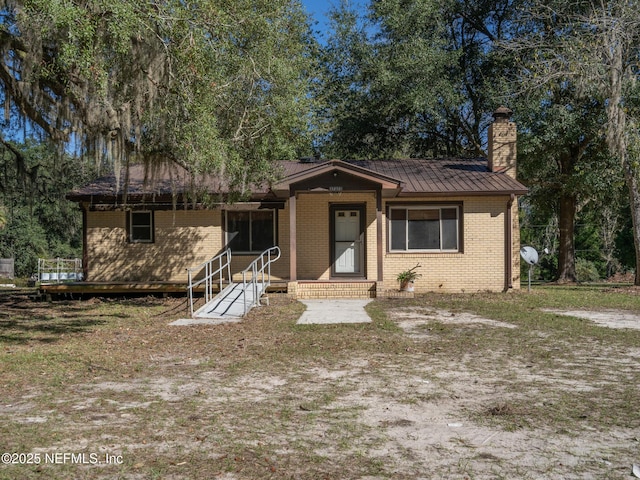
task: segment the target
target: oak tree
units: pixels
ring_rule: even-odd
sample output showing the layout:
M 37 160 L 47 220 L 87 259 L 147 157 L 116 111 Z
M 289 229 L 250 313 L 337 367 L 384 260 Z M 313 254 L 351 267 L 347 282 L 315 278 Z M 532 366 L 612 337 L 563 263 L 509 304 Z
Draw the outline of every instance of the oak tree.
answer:
M 98 165 L 117 171 L 134 161 L 178 163 L 196 174 L 214 172 L 224 177 L 235 191 L 242 193 L 252 181 L 259 181 L 272 175 L 272 159 L 295 157 L 308 149 L 309 87 L 312 42 L 307 19 L 299 3 L 288 0 L 156 0 L 145 2 L 134 0 L 3 0 L 0 10 L 0 91 L 5 108 L 5 125 L 16 119 L 24 119 L 26 135 L 38 134 L 60 145 L 64 150 L 93 158 Z M 0 139 L 6 149 L 11 149 L 8 137 Z

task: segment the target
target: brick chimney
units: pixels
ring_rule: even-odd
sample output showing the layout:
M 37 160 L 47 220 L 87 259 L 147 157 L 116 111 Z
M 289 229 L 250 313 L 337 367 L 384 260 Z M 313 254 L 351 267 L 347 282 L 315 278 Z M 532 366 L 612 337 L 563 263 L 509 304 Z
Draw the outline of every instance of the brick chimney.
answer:
M 513 112 L 507 107 L 502 106 L 494 111 L 494 122 L 489 126 L 488 137 L 488 166 L 490 171 L 504 173 L 516 179 L 516 145 L 517 135 L 516 124 L 510 121 Z

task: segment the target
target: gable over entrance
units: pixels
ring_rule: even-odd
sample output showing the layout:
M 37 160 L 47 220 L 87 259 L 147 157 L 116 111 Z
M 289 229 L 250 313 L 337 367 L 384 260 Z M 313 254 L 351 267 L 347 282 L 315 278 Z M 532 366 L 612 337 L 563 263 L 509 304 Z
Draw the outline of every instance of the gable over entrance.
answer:
M 274 185 L 271 189 L 275 195 L 279 197 L 290 196 L 292 191 L 338 192 L 345 191 L 381 191 L 386 196 L 395 196 L 402 190 L 403 182 L 397 179 L 351 163 L 338 160 L 333 160 L 321 163 L 307 163 L 308 167 L 297 173 L 286 176 L 282 181 Z

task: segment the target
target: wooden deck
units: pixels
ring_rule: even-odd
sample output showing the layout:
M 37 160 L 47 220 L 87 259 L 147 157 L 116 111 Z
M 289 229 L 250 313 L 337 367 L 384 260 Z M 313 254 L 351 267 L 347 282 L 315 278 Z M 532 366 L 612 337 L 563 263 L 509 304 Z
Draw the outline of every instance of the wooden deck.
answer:
M 39 289 L 42 294 L 55 296 L 56 295 L 66 295 L 70 294 L 95 296 L 106 295 L 187 295 L 187 283 L 148 282 L 144 283 L 126 282 L 67 282 L 65 283 L 44 283 L 39 285 Z M 287 281 L 272 281 L 271 285 L 266 292 L 287 292 Z M 193 289 L 198 293 L 204 293 L 204 287 Z M 218 293 L 218 289 L 215 285 L 213 293 Z

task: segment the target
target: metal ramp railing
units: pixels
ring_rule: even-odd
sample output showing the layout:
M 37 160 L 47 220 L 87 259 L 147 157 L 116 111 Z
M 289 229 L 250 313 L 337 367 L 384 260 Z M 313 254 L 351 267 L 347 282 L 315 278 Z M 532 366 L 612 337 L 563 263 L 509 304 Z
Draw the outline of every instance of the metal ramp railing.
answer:
M 250 309 L 260 305 L 260 299 L 271 283 L 271 264 L 279 259 L 281 255 L 279 247 L 275 246 L 264 251 L 246 268 L 241 272 L 242 282 L 231 282 L 212 299 L 207 299 L 205 305 L 192 314 L 192 318 L 207 318 L 244 317 Z
M 243 317 L 249 309 L 259 305 L 261 296 L 271 284 L 271 264 L 280 258 L 281 252 L 279 247 L 275 246 L 263 251 L 261 255 L 257 258 L 242 272 L 243 286 L 243 300 L 244 306 Z M 251 294 L 252 302 L 251 307 L 247 308 L 247 289 L 251 288 Z M 251 279 L 247 283 L 247 274 L 251 271 Z M 265 277 L 265 269 L 267 270 Z
M 214 298 L 213 293 L 213 286 L 217 279 L 219 286 L 219 292 L 223 292 L 224 276 L 224 271 L 227 270 L 227 282 L 231 284 L 231 274 L 230 270 L 231 256 L 231 250 L 228 249 L 207 261 L 200 264 L 194 267 L 187 268 L 188 278 L 188 287 L 190 312 L 192 317 L 194 316 L 194 297 L 193 292 L 194 288 L 204 284 L 205 300 L 205 304 L 210 302 Z M 204 270 L 203 278 L 196 281 L 193 280 L 193 275 Z M 218 268 L 215 268 L 216 262 Z

